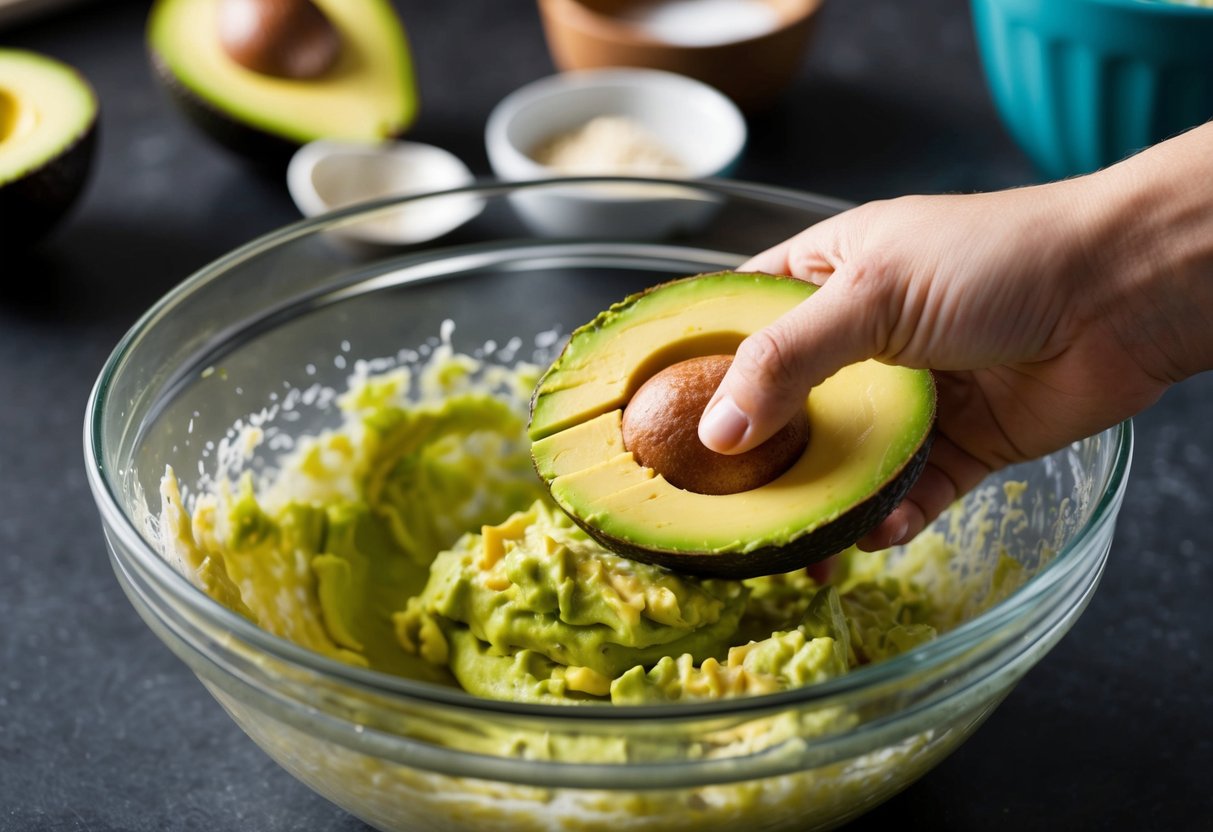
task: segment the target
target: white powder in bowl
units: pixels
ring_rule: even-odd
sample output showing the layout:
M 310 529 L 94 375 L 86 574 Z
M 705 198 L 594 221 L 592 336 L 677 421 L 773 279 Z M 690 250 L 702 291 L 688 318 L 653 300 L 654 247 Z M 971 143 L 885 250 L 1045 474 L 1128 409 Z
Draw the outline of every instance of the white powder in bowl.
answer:
M 640 125 L 630 118 L 615 116 L 601 116 L 591 120 L 577 129 L 557 135 L 538 146 L 531 154 L 534 160 L 558 173 L 566 175 L 623 175 L 676 177 L 688 174 L 686 165 Z
M 620 19 L 644 31 L 648 36 L 668 43 L 685 46 L 710 46 L 738 41 L 760 36 L 776 29 L 781 21 L 774 7 L 763 0 L 651 0 L 630 7 L 620 15 Z

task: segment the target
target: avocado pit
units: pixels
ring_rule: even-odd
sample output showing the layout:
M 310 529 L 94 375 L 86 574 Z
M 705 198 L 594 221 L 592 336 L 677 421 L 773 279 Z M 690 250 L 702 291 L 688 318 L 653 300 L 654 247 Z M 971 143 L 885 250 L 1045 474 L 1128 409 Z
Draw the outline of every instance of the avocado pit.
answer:
M 327 73 L 337 62 L 341 49 L 341 38 L 336 28 L 321 9 L 311 0 L 221 0 L 218 11 L 218 35 L 225 52 L 236 62 L 248 69 L 261 74 L 296 80 L 316 79 Z
M 698 436 L 698 424 L 705 408 L 734 359 L 728 355 L 713 355 L 688 359 L 665 368 L 646 381 L 634 394 L 624 410 L 622 424 L 624 446 L 641 465 L 654 469 L 675 487 L 701 494 L 712 495 L 733 494 L 754 489 L 771 482 L 789 469 L 805 450 L 809 439 L 809 419 L 803 409 L 786 425 L 764 443 L 746 452 L 732 455 L 716 453 L 703 445 Z

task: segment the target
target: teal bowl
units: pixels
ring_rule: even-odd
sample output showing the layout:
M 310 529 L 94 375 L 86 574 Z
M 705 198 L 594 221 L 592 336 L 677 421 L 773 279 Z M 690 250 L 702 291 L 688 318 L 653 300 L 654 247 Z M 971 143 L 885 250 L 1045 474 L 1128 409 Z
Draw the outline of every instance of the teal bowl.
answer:
M 976 36 L 986 77 L 998 111 L 1015 140 L 1048 178 L 1059 178 L 1093 171 L 1213 117 L 1213 9 L 1157 0 L 971 0 Z

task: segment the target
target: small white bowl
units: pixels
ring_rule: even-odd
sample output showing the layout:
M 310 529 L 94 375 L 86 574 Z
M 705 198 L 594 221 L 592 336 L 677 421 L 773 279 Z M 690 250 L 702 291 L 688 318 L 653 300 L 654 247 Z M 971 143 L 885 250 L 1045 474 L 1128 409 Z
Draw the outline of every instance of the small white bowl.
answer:
M 598 116 L 626 117 L 639 126 L 685 167 L 687 180 L 730 175 L 742 155 L 748 135 L 745 120 L 739 109 L 725 96 L 708 85 L 677 74 L 647 69 L 609 69 L 569 72 L 541 79 L 512 92 L 494 108 L 486 124 L 486 149 L 493 172 L 502 180 L 515 181 L 560 177 L 560 173 L 536 161 L 532 155 L 544 142 L 580 127 Z M 659 238 L 700 226 L 716 208 L 701 192 L 672 185 L 655 198 L 652 185 L 639 190 L 622 183 L 610 185 L 557 187 L 516 197 L 512 203 L 534 232 L 547 236 Z
M 310 217 L 370 200 L 448 190 L 473 184 L 474 177 L 465 164 L 447 150 L 427 144 L 399 141 L 368 145 L 321 140 L 306 144 L 295 153 L 287 168 L 287 185 L 293 200 L 304 216 Z M 392 245 L 408 245 L 428 241 L 449 233 L 483 211 L 482 201 L 458 193 L 438 199 L 385 208 L 369 219 L 363 219 L 341 229 L 342 235 L 364 242 Z

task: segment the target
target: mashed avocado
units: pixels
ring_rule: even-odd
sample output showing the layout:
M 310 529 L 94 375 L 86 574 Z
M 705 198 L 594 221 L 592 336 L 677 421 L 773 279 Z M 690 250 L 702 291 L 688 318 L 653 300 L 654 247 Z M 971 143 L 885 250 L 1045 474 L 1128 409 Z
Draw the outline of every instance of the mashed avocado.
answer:
M 162 536 L 170 559 L 177 561 L 205 592 L 261 627 L 305 647 L 349 663 L 433 681 L 450 681 L 450 673 L 399 648 L 391 616 L 424 588 L 435 553 L 455 543 L 465 531 L 496 520 L 532 503 L 541 491 L 531 472 L 529 456 L 521 441 L 522 419 L 506 398 L 471 392 L 457 361 L 424 378 L 422 399 L 410 400 L 411 377 L 403 371 L 363 380 L 340 400 L 346 418 L 342 428 L 303 440 L 277 478 L 258 489 L 248 473 L 235 485 L 224 483 L 195 499 L 192 512 L 186 510 L 175 474 L 170 468 L 162 482 Z
M 925 607 L 896 581 L 858 583 L 842 595 L 833 586 L 818 586 L 804 572 L 753 581 L 699 580 L 609 554 L 558 511 L 539 501 L 500 524 L 467 536 L 435 558 L 426 587 L 394 619 L 401 647 L 450 669 L 465 690 L 488 697 L 553 702 L 601 699 L 630 704 L 764 693 L 804 685 L 842 674 L 855 664 L 890 655 L 934 636 L 934 629 L 923 622 Z
M 455 684 L 479 696 L 535 702 L 635 704 L 765 693 L 808 685 L 898 653 L 934 637 L 940 619 L 924 590 L 859 552 L 845 557 L 833 585 L 820 585 L 804 571 L 743 581 L 692 578 L 610 554 L 550 504 L 531 468 L 522 415 L 534 372 L 530 367 L 488 383 L 478 362 L 448 354 L 422 374 L 419 391 L 406 370 L 359 379 L 341 399 L 343 426 L 300 441 L 275 475 L 257 483 L 250 474 L 185 500 L 171 468 L 162 481 L 161 530 L 167 553 L 212 597 L 267 630 L 344 662 L 423 680 Z

